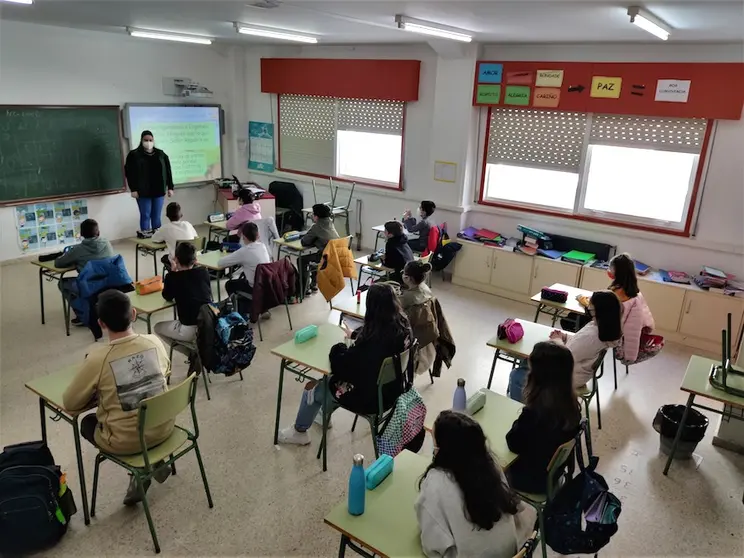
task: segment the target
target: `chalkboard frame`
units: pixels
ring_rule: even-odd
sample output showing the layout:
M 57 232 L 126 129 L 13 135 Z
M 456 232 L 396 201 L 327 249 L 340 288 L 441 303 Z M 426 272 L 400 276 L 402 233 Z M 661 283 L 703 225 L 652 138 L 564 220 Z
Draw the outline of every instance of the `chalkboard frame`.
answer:
M 63 195 L 20 199 L 16 200 L 6 200 L 0 201 L 0 207 L 10 207 L 45 201 L 54 201 L 120 194 L 126 192 L 127 188 L 124 165 L 124 155 L 122 147 L 123 131 L 122 109 L 120 105 L 38 105 L 0 104 L 0 111 L 12 109 L 27 110 L 32 108 L 37 109 L 88 109 L 92 110 L 109 109 L 117 111 L 117 120 L 119 132 L 120 159 L 120 163 L 122 182 L 122 187 L 118 189 L 102 191 L 98 190 L 87 192 L 79 192 Z
M 226 132 L 225 121 L 225 112 L 221 104 L 213 103 L 125 103 L 122 111 L 121 120 L 123 124 L 123 135 L 127 148 L 127 154 L 132 148 L 132 130 L 130 129 L 129 114 L 130 107 L 208 107 L 217 108 L 219 112 L 220 140 L 220 164 L 221 176 L 224 176 L 224 136 Z M 191 182 L 175 184 L 175 188 L 200 188 L 211 184 L 214 180 L 205 180 L 203 181 Z

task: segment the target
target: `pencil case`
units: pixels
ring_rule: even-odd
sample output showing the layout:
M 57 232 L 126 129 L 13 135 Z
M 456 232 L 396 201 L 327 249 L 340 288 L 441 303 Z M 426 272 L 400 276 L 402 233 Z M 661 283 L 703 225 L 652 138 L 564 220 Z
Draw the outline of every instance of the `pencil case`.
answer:
M 568 294 L 566 291 L 556 290 L 545 287 L 541 289 L 541 299 L 546 300 L 557 303 L 565 303 L 568 298 Z
M 315 325 L 310 325 L 298 330 L 295 334 L 295 343 L 303 343 L 317 336 L 318 332 L 318 327 Z
M 373 490 L 393 471 L 394 461 L 392 457 L 386 454 L 382 454 L 379 458 L 374 461 L 365 471 L 365 478 L 366 488 L 369 490 Z
M 486 395 L 484 391 L 480 390 L 467 399 L 466 406 L 466 411 L 468 415 L 472 416 L 482 409 L 486 403 Z
M 223 242 L 221 246 L 222 251 L 229 253 L 235 252 L 241 248 L 241 244 L 240 243 L 230 242 Z

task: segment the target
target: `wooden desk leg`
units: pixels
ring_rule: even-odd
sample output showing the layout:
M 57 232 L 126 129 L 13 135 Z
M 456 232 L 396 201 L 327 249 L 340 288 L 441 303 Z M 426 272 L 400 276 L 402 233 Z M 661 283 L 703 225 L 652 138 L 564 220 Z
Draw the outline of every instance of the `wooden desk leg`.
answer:
M 289 362 L 283 358 L 280 367 L 279 382 L 278 387 L 277 398 L 276 415 L 275 420 L 274 441 L 274 445 L 278 445 L 278 438 L 279 428 L 281 409 L 281 404 L 283 385 L 283 380 L 285 368 Z
M 500 350 L 496 349 L 493 360 L 490 373 L 489 380 L 486 388 L 490 390 L 493 376 L 494 374 L 496 364 L 500 354 Z
M 79 478 L 85 525 L 90 525 L 90 518 L 88 504 L 82 455 L 78 417 L 74 416 L 71 421 L 73 431 Z
M 690 394 L 684 411 L 671 449 L 663 473 L 665 476 L 667 475 L 672 461 L 676 452 L 688 415 L 693 403 L 695 395 L 694 394 Z
M 45 323 L 45 310 L 44 301 L 43 282 L 44 274 L 42 268 L 39 268 L 39 290 L 40 300 L 41 318 L 41 322 L 43 326 Z

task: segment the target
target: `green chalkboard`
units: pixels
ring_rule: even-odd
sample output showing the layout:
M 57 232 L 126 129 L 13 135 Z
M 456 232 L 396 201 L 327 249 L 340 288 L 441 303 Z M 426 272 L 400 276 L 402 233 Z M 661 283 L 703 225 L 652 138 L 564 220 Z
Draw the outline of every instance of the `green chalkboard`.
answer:
M 58 107 L 14 106 L 0 105 L 0 206 L 36 200 L 46 200 L 119 191 L 124 187 L 123 161 L 119 106 Z

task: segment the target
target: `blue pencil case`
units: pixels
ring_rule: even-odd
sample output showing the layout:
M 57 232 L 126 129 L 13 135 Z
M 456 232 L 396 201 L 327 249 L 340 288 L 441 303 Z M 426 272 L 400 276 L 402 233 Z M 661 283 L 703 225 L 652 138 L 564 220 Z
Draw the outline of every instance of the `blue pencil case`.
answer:
M 318 334 L 318 327 L 315 325 L 310 325 L 301 329 L 296 332 L 294 338 L 296 343 L 303 343 L 317 336 Z
M 365 478 L 366 488 L 369 490 L 373 490 L 393 471 L 394 461 L 392 457 L 386 454 L 382 454 L 379 458 L 374 461 L 365 471 Z
M 240 243 L 228 242 L 223 242 L 222 245 L 222 249 L 226 252 L 230 253 L 235 252 L 241 248 L 241 244 Z

